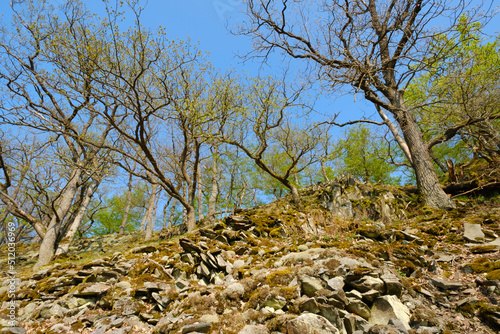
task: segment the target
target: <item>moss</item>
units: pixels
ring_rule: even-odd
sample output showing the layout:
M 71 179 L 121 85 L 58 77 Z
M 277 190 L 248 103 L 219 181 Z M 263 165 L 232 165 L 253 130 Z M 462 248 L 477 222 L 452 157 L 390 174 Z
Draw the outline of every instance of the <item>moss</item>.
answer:
M 486 279 L 491 280 L 500 280 L 500 269 L 497 269 L 490 272 L 486 275 Z
M 472 253 L 477 254 L 487 253 L 496 251 L 500 248 L 496 245 L 481 245 L 479 246 L 475 246 L 470 249 Z
M 293 280 L 296 275 L 296 270 L 293 268 L 285 268 L 287 269 L 282 269 L 275 271 L 266 276 L 267 283 L 271 286 L 283 285 L 287 285 Z
M 469 268 L 475 273 L 487 273 L 494 270 L 499 269 L 500 269 L 500 261 L 491 261 L 491 259 L 486 257 L 482 257 L 476 259 L 471 263 L 465 265 L 464 267 L 468 267 Z

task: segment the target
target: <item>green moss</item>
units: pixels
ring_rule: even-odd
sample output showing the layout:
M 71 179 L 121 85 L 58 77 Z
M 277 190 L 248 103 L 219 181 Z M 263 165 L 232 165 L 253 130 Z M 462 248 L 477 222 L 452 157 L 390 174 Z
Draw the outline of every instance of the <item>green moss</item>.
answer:
M 497 269 L 490 272 L 486 275 L 486 279 L 491 280 L 500 280 L 500 269 Z
M 267 283 L 271 286 L 283 285 L 287 285 L 293 280 L 296 275 L 296 270 L 293 268 L 288 268 L 284 269 L 281 269 L 273 272 L 266 276 Z

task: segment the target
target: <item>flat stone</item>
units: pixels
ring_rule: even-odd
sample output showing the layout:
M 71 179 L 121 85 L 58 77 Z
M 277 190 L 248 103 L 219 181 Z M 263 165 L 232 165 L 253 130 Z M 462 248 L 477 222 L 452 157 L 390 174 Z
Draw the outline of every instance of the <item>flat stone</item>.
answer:
M 237 333 L 240 334 L 269 334 L 269 332 L 266 326 L 264 325 L 246 325 L 242 330 Z
M 459 289 L 463 287 L 463 284 L 459 282 L 455 282 L 442 279 L 438 278 L 428 278 L 433 285 L 443 290 L 454 290 Z
M 266 307 L 266 306 L 269 307 L 273 308 L 275 310 L 279 310 L 283 308 L 286 304 L 287 302 L 285 298 L 280 296 L 271 296 L 270 294 L 266 300 L 263 306 Z
M 366 292 L 371 290 L 375 290 L 381 293 L 385 292 L 385 286 L 384 281 L 379 278 L 377 278 L 370 276 L 363 276 L 361 279 L 354 281 L 349 282 L 349 284 L 357 290 L 361 292 Z
M 370 319 L 371 313 L 370 309 L 365 303 L 360 300 L 353 298 L 349 298 L 349 303 L 346 308 L 349 312 L 353 313 L 367 320 Z
M 183 248 L 186 253 L 192 253 L 190 252 L 198 253 L 198 254 L 202 252 L 202 249 L 198 246 L 192 241 L 188 239 L 184 238 L 180 238 L 182 239 L 179 239 L 179 245 Z
M 343 289 L 345 283 L 343 277 L 338 276 L 327 280 L 327 283 L 328 287 L 335 291 L 335 290 L 342 289 Z
M 306 300 L 299 305 L 299 308 L 301 312 L 307 312 L 316 314 L 320 312 L 320 308 L 317 302 L 314 298 L 310 298 Z
M 465 223 L 464 224 L 464 238 L 469 241 L 474 242 L 480 242 L 484 241 L 485 235 L 482 231 L 481 226 L 481 224 Z
M 150 245 L 145 245 L 147 246 L 142 246 L 134 248 L 131 251 L 131 253 L 151 253 L 156 251 L 158 249 L 154 246 Z
M 244 295 L 245 291 L 245 290 L 244 286 L 240 283 L 238 281 L 227 286 L 223 293 L 224 296 L 230 299 L 236 300 L 240 298 Z
M 301 284 L 302 292 L 309 297 L 314 297 L 317 291 L 323 289 L 322 281 L 316 278 L 304 275 L 300 278 L 301 282 Z
M 89 283 L 89 285 L 84 286 L 82 290 L 81 288 L 79 292 L 74 295 L 77 297 L 99 297 L 104 294 L 111 288 L 109 285 L 102 283 L 97 283 L 93 284 Z
M 321 316 L 315 314 L 309 313 L 305 313 L 294 319 L 287 322 L 286 326 L 287 330 L 287 334 L 339 334 L 339 330 L 332 325 L 327 319 Z
M 0 333 L 3 334 L 23 334 L 27 333 L 26 329 L 25 329 L 21 327 L 5 327 L 0 330 Z
M 378 297 L 374 302 L 371 309 L 371 315 L 369 321 L 370 323 L 375 324 L 385 325 L 389 324 L 390 319 L 399 319 L 406 329 L 409 330 L 410 328 L 409 321 L 410 323 L 410 312 L 407 306 L 401 303 L 398 297 L 391 295 Z
M 384 282 L 385 286 L 385 294 L 391 295 L 395 295 L 399 297 L 401 296 L 403 288 L 403 286 L 399 277 L 395 275 L 390 272 L 385 272 L 387 273 L 382 274 L 380 278 Z
M 183 327 L 181 331 L 182 333 L 183 334 L 195 332 L 202 333 L 208 333 L 211 328 L 212 324 L 208 322 L 205 322 L 201 323 L 196 323 L 191 325 L 187 325 Z

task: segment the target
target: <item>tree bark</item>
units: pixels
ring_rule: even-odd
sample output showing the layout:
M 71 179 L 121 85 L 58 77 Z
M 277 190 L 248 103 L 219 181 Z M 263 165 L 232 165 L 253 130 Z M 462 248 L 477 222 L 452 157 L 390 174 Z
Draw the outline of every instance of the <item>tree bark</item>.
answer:
M 61 224 L 70 209 L 76 194 L 79 181 L 82 171 L 79 169 L 74 170 L 68 183 L 62 195 L 58 208 L 51 218 L 44 237 L 40 246 L 38 260 L 34 267 L 35 268 L 46 265 L 51 261 L 54 255 Z
M 219 177 L 217 160 L 218 156 L 217 147 L 214 147 L 213 157 L 212 174 L 212 182 L 211 191 L 208 203 L 207 219 L 212 222 L 215 218 L 216 206 L 217 196 L 219 191 L 218 186 Z
M 198 182 L 197 193 L 198 215 L 198 220 L 201 221 L 204 219 L 203 210 L 203 195 L 201 177 L 201 164 L 198 164 L 197 173 L 198 174 L 197 178 Z
M 127 200 L 126 205 L 124 211 L 123 217 L 120 228 L 119 233 L 119 235 L 123 235 L 125 233 L 125 229 L 128 219 L 129 213 L 131 208 L 132 192 L 132 173 L 129 173 L 128 187 L 127 194 Z
M 148 213 L 146 222 L 145 233 L 145 239 L 146 241 L 151 239 L 153 230 L 154 229 L 155 211 L 155 206 L 158 187 L 159 186 L 156 182 L 152 184 L 151 196 L 149 200 L 148 209 Z
M 80 206 L 77 213 L 73 219 L 66 232 L 64 237 L 59 244 L 56 251 L 55 256 L 67 253 L 72 242 L 74 238 L 84 216 L 87 211 L 89 205 L 92 198 L 100 183 L 100 180 L 92 180 L 91 184 L 90 184 L 85 193 L 84 197 Z
M 425 204 L 433 208 L 449 210 L 455 208 L 454 202 L 442 189 L 432 163 L 432 159 L 413 118 L 406 110 L 403 102 L 399 99 L 400 110 L 394 112 L 395 117 L 400 126 L 412 158 L 412 165 L 415 172 L 418 187 L 424 196 Z

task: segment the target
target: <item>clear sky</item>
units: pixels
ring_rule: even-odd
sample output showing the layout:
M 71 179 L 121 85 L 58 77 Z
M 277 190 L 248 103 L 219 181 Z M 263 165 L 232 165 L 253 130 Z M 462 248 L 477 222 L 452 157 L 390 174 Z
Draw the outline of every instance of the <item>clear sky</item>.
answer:
M 143 24 L 151 28 L 155 28 L 160 25 L 164 27 L 170 39 L 185 39 L 189 37 L 191 41 L 199 43 L 200 50 L 209 52 L 211 62 L 219 69 L 233 68 L 242 69 L 252 75 L 258 75 L 261 64 L 251 60 L 244 63 L 235 53 L 243 54 L 251 50 L 251 41 L 248 37 L 232 35 L 225 26 L 234 27 L 243 17 L 241 13 L 243 5 L 241 0 L 148 0 L 143 13 Z M 369 116 L 375 112 L 374 107 L 358 97 L 355 104 L 353 95 L 349 95 L 339 98 L 333 99 L 323 99 L 317 106 L 320 112 L 327 114 L 331 114 L 343 111 L 340 121 L 347 121 L 353 114 Z M 102 0 L 83 0 L 89 9 L 98 13 L 103 14 Z M 500 29 L 500 18 L 498 14 L 487 28 L 488 33 L 495 35 Z M 0 13 L 10 16 L 9 0 L 0 0 Z M 267 67 L 262 70 L 267 74 L 277 69 Z M 51 0 L 54 4 L 63 3 L 63 0 Z M 479 0 L 472 0 L 472 4 L 479 4 Z M 12 0 L 21 2 L 24 0 Z

